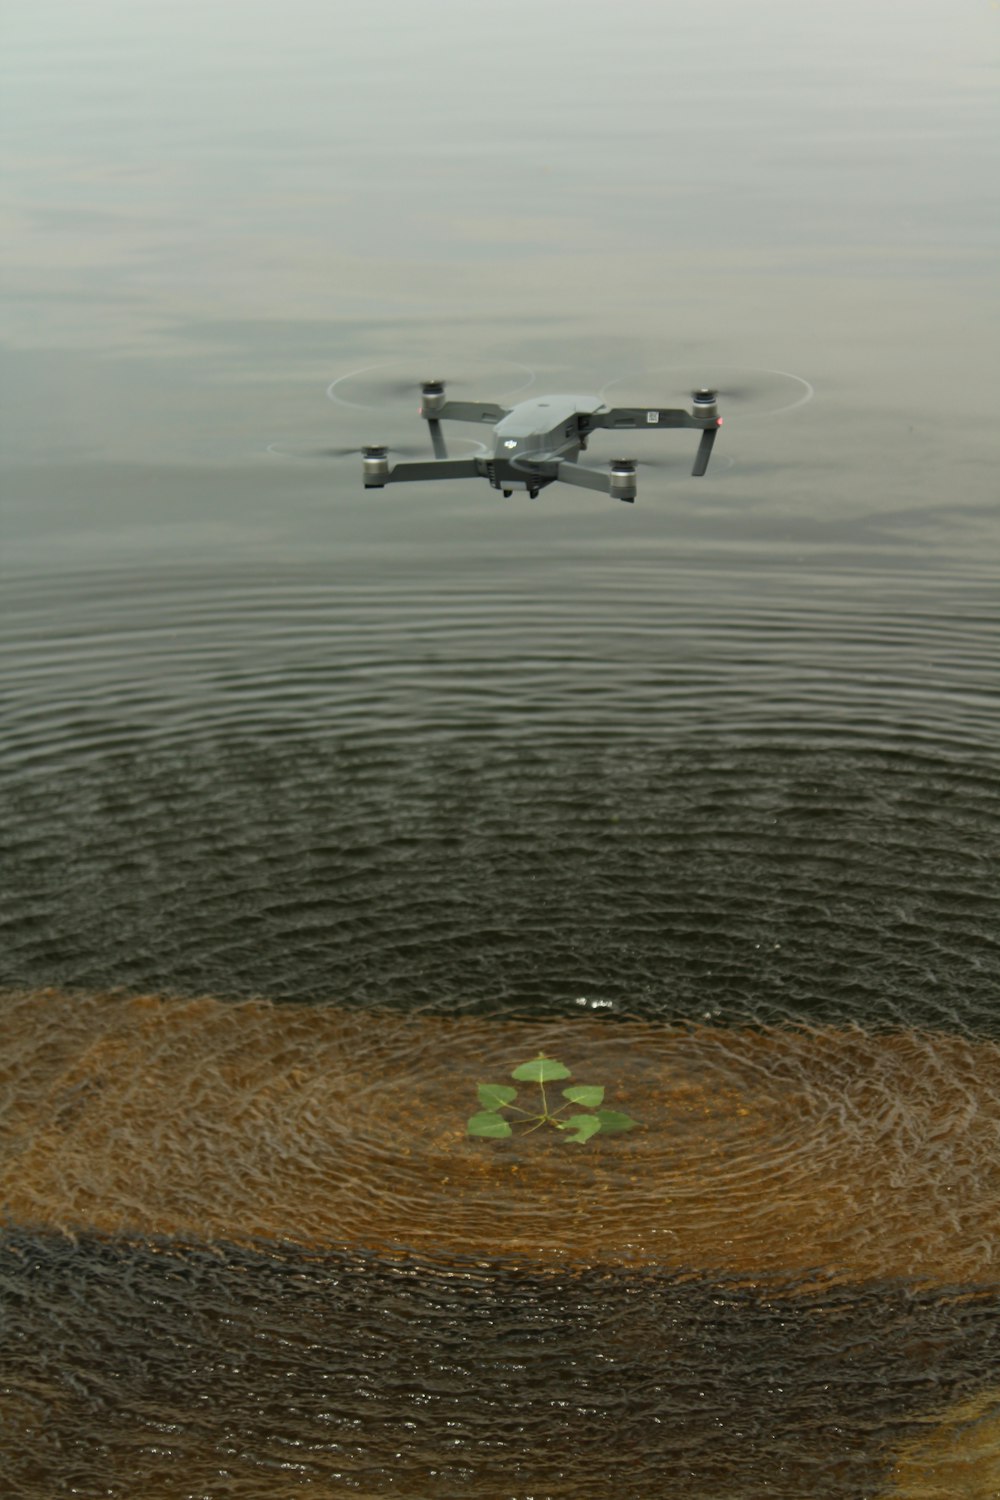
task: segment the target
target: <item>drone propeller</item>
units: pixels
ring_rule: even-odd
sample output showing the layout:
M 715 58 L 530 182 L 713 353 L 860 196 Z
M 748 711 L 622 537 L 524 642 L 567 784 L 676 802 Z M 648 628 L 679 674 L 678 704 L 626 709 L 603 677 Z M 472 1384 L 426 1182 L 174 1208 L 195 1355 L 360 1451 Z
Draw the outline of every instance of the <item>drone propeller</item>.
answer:
M 814 394 L 812 385 L 802 377 L 783 371 L 763 368 L 723 365 L 703 370 L 693 365 L 662 365 L 634 371 L 610 381 L 601 392 L 601 398 L 610 405 L 623 404 L 634 397 L 636 404 L 655 399 L 665 405 L 689 406 L 700 389 L 715 391 L 720 408 L 728 415 L 730 411 L 741 417 L 775 416 L 811 401 Z
M 334 404 L 353 409 L 371 409 L 415 407 L 419 404 L 421 389 L 430 375 L 441 369 L 448 370 L 448 361 L 441 363 L 436 358 L 420 367 L 405 360 L 385 360 L 339 376 L 327 387 L 327 395 Z M 458 387 L 480 397 L 489 396 L 493 400 L 509 398 L 533 385 L 535 374 L 531 368 L 518 362 L 501 359 L 491 361 L 461 360 L 461 373 L 449 372 L 447 378 L 449 387 Z
M 424 382 L 424 377 L 416 378 L 411 377 L 404 379 L 385 379 L 369 378 L 365 380 L 365 391 L 374 397 L 381 397 L 386 399 L 409 398 L 417 396 Z M 452 376 L 451 379 L 460 378 Z
M 340 447 L 294 448 L 279 444 L 271 444 L 268 451 L 281 456 L 303 459 L 338 459 L 364 456 L 366 445 L 356 445 Z M 427 457 L 427 446 L 386 444 L 387 452 L 400 457 Z
M 639 470 L 674 471 L 683 470 L 685 463 L 684 455 L 676 452 L 673 456 L 639 457 L 634 460 Z
M 317 450 L 317 456 L 342 457 L 350 457 L 363 456 L 370 445 L 364 444 L 346 447 Z M 403 457 L 416 457 L 426 455 L 426 447 L 413 444 L 387 444 L 383 445 L 388 453 Z

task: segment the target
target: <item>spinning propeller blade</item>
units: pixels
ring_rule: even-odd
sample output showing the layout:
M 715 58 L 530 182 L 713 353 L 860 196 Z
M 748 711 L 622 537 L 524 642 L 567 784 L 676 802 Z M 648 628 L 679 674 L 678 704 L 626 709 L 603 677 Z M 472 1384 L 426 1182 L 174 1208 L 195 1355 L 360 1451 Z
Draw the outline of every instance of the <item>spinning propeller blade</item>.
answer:
M 535 379 L 533 369 L 518 362 L 502 359 L 488 361 L 457 359 L 457 373 L 450 360 L 437 355 L 421 365 L 404 358 L 382 360 L 338 376 L 327 388 L 327 396 L 334 404 L 352 409 L 397 409 L 402 412 L 416 407 L 429 372 L 433 374 L 435 369 L 445 372 L 449 386 L 499 399 L 528 388 Z
M 720 407 L 742 420 L 776 415 L 793 410 L 811 400 L 814 393 L 812 385 L 801 376 L 780 370 L 722 364 L 699 370 L 697 362 L 686 364 L 657 365 L 635 370 L 612 380 L 601 390 L 601 399 L 611 405 L 657 401 L 664 405 L 687 406 L 692 383 L 716 391 Z
M 356 445 L 348 447 L 322 449 L 314 450 L 314 456 L 340 458 L 363 456 L 365 449 L 365 445 Z M 426 448 L 422 446 L 406 444 L 407 445 L 386 444 L 387 451 L 395 455 L 406 457 L 417 457 L 426 455 Z
M 269 444 L 269 451 L 277 456 L 306 460 L 327 459 L 343 459 L 363 456 L 365 446 L 359 444 L 342 447 L 294 447 L 281 443 Z M 426 456 L 426 446 L 399 444 L 387 444 L 387 451 L 401 457 L 417 457 Z

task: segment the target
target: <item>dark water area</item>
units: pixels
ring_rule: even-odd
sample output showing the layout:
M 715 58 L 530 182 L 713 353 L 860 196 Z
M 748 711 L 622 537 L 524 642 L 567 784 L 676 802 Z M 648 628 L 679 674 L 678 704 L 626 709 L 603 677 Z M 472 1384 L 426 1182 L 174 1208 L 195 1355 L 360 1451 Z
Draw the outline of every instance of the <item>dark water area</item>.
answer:
M 860 1495 L 874 1493 L 885 1462 L 872 1439 L 900 1438 L 968 1376 L 969 1365 L 999 1358 L 996 1306 L 889 1291 L 785 1297 L 660 1273 L 548 1278 L 471 1263 L 429 1273 L 425 1265 L 344 1254 L 308 1257 L 170 1245 L 40 1240 L 13 1235 L 5 1246 L 1 1273 L 17 1312 L 17 1347 L 25 1388 L 7 1417 L 24 1446 L 10 1472 L 21 1493 L 41 1493 L 54 1456 L 28 1458 L 47 1413 L 58 1411 L 60 1468 L 81 1494 L 432 1494 L 456 1500 L 477 1495 L 586 1493 L 588 1470 L 616 1494 Z M 54 1321 L 61 1334 L 57 1358 L 48 1342 Z
M 467 1013 L 554 1017 L 590 1012 L 661 1019 L 930 1027 L 996 1039 L 1000 955 L 996 946 L 998 770 L 987 758 L 943 758 L 888 749 L 691 740 L 668 745 L 614 738 L 597 746 L 533 737 L 528 740 L 356 744 L 297 736 L 262 740 L 237 734 L 215 746 L 143 754 L 120 746 L 68 778 L 33 775 L 11 792 L 7 834 L 13 879 L 4 933 L 10 980 L 179 994 L 255 995 Z
M 0 1074 L 3 1306 L 0 1485 L 23 1497 L 433 1496 L 993 1500 L 1000 1494 L 997 1202 L 1000 1010 L 1000 518 L 995 403 L 1000 366 L 998 29 L 990 4 L 808 7 L 460 6 L 177 5 L 37 0 L 2 21 L 7 248 L 3 327 L 0 998 L 6 1043 Z M 637 504 L 560 486 L 504 500 L 482 480 L 362 490 L 359 461 L 315 458 L 317 447 L 423 440 L 413 383 L 447 376 L 451 396 L 501 401 L 566 389 L 666 405 L 717 382 L 724 422 L 707 476 L 692 480 L 690 433 L 596 435 L 587 460 L 640 459 Z M 627 1138 L 531 1150 L 465 1136 L 466 1091 L 480 1064 L 504 1077 L 538 1037 L 621 1092 L 643 1121 Z

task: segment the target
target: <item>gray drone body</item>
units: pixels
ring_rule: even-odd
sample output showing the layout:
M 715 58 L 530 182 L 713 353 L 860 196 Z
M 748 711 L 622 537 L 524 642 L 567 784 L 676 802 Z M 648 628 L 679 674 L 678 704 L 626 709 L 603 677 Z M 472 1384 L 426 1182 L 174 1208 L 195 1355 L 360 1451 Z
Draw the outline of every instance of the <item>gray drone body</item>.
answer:
M 420 414 L 427 422 L 435 458 L 400 462 L 390 467 L 387 448 L 370 444 L 363 449 L 363 480 L 366 488 L 381 488 L 393 482 L 482 477 L 507 496 L 519 489 L 533 497 L 555 480 L 603 492 L 621 501 L 634 502 L 636 494 L 636 461 L 616 458 L 605 471 L 577 462 L 590 434 L 597 429 L 649 431 L 675 427 L 700 429 L 701 437 L 692 474 L 704 475 L 720 421 L 715 391 L 699 390 L 693 394 L 691 411 L 672 408 L 609 408 L 597 397 L 567 394 L 549 395 L 525 401 L 509 409 L 489 402 L 447 401 L 443 380 L 423 381 Z M 487 451 L 470 457 L 449 458 L 440 425 L 442 420 L 455 420 L 491 426 L 494 430 Z

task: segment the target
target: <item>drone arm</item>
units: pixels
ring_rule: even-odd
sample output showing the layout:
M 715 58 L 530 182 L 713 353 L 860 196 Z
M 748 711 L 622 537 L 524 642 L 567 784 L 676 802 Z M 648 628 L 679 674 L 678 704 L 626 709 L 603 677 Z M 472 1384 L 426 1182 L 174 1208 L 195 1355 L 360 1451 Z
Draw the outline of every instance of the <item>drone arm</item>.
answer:
M 610 494 L 610 474 L 579 464 L 568 461 L 559 461 L 556 478 L 561 481 L 576 486 Z
M 706 425 L 705 419 L 696 418 L 683 409 L 664 409 L 619 407 L 582 415 L 579 420 L 584 433 L 597 427 L 616 429 L 640 429 L 648 430 L 665 427 L 702 427 Z
M 444 402 L 437 410 L 420 412 L 429 420 L 454 420 L 495 425 L 509 415 L 509 410 L 497 404 L 449 400 Z
M 382 488 L 388 483 L 478 477 L 482 471 L 475 456 L 446 459 L 432 459 L 398 463 L 391 468 L 386 467 L 385 474 L 364 472 L 364 488 Z
M 579 416 L 581 433 L 584 437 L 594 427 L 618 429 L 642 429 L 650 431 L 668 427 L 697 429 L 701 431 L 701 438 L 692 471 L 693 476 L 700 477 L 705 474 L 716 436 L 722 421 L 713 404 L 707 406 L 707 415 L 696 415 L 683 409 L 613 408 Z
M 613 498 L 628 503 L 634 503 L 636 494 L 635 465 L 632 460 L 613 460 L 607 473 L 568 461 L 559 461 L 554 477 L 562 482 L 608 494 Z

